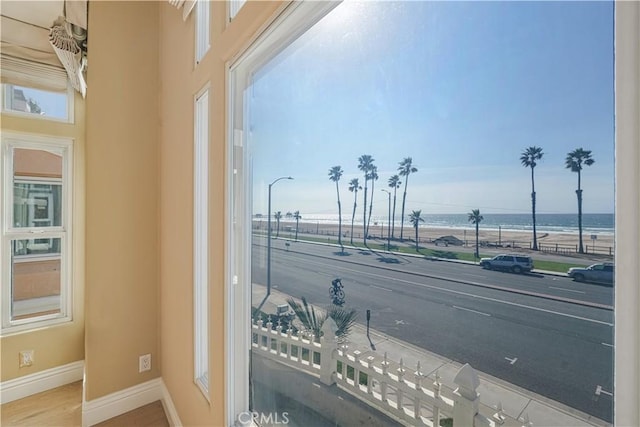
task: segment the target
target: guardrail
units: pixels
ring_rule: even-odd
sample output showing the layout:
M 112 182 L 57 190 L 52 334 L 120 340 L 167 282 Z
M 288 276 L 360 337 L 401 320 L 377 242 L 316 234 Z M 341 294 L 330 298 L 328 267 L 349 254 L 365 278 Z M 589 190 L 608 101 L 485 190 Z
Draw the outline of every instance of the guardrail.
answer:
M 416 368 L 405 366 L 402 359 L 398 362 L 389 360 L 386 354 L 382 357 L 375 353 L 349 349 L 347 345 L 339 345 L 334 334 L 335 325 L 331 319 L 324 323 L 321 338 L 307 332 L 295 332 L 290 328 L 284 330 L 280 324 L 274 325 L 270 319 L 266 322 L 261 318 L 252 320 L 252 350 L 273 360 L 318 377 L 324 385 L 334 384 L 366 404 L 408 426 L 418 426 L 439 427 L 443 419 L 450 419 L 454 426 L 477 427 L 532 427 L 526 414 L 522 420 L 506 415 L 500 403 L 493 413 L 481 414 L 479 410 L 479 395 L 476 391 L 480 384 L 477 372 L 467 363 L 460 369 L 454 379 L 455 389 L 443 385 L 437 372 L 431 378 L 422 372 L 418 361 Z

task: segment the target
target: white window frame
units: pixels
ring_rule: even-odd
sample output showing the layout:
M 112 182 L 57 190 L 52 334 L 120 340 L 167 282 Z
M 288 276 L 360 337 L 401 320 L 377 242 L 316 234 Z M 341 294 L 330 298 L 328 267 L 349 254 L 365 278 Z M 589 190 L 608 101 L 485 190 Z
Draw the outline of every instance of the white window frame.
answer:
M 616 190 L 615 271 L 615 331 L 614 424 L 618 426 L 640 426 L 640 330 L 640 247 L 638 243 L 640 236 L 640 145 L 640 46 L 640 2 L 615 2 L 615 126 Z
M 226 275 L 225 279 L 226 297 L 225 305 L 226 319 L 225 347 L 227 352 L 226 362 L 227 408 L 227 425 L 231 426 L 238 421 L 238 416 L 249 410 L 249 378 L 251 295 L 251 231 L 250 160 L 245 153 L 246 140 L 245 121 L 247 110 L 244 104 L 245 92 L 250 86 L 255 72 L 316 23 L 339 3 L 334 1 L 292 2 L 277 19 L 246 52 L 229 66 L 228 114 L 227 173 L 225 239 L 227 243 L 225 254 Z
M 209 245 L 209 233 L 208 223 L 209 219 L 208 198 L 209 181 L 208 161 L 210 136 L 209 129 L 209 83 L 195 96 L 194 103 L 194 224 L 193 230 L 194 254 L 194 280 L 193 284 L 194 306 L 194 381 L 203 393 L 205 397 L 209 400 L 209 311 Z
M 640 69 L 640 2 L 618 2 L 615 9 L 616 152 L 616 241 L 615 340 L 614 417 L 615 425 L 640 425 L 640 410 L 637 404 L 640 399 L 640 292 L 638 286 L 640 279 L 640 250 L 637 240 L 640 236 L 639 216 L 640 202 L 640 85 L 638 79 Z M 251 203 L 249 189 L 250 174 L 247 167 L 250 161 L 244 153 L 245 141 L 243 120 L 247 113 L 244 103 L 244 91 L 250 86 L 252 74 L 314 24 L 335 5 L 322 2 L 293 2 L 247 51 L 229 66 L 228 131 L 226 209 L 226 322 L 227 426 L 234 425 L 238 414 L 248 410 L 250 333 L 250 258 Z
M 66 71 L 62 68 L 52 66 L 5 55 L 1 55 L 0 60 L 0 73 L 2 85 L 2 113 L 13 116 L 39 120 L 43 120 L 66 123 L 75 123 L 74 113 L 75 107 L 75 93 L 68 80 Z M 67 117 L 63 119 L 49 116 L 44 116 L 23 112 L 15 111 L 7 108 L 7 97 L 5 85 L 9 84 L 37 90 L 42 90 L 66 95 L 67 101 Z
M 66 91 L 58 91 L 51 89 L 47 89 L 19 84 L 3 83 L 2 86 L 2 113 L 7 115 L 24 118 L 38 120 L 42 120 L 74 124 L 74 89 L 68 84 Z M 67 101 L 66 117 L 63 118 L 20 111 L 14 110 L 8 107 L 10 95 L 9 87 L 17 86 L 35 90 L 45 91 L 65 96 Z
M 230 0 L 229 3 L 229 21 L 232 21 L 246 2 L 246 0 Z
M 2 169 L 0 173 L 2 180 L 0 199 L 1 228 L 0 251 L 0 269 L 2 301 L 0 305 L 1 332 L 2 336 L 37 328 L 72 321 L 72 303 L 73 299 L 72 284 L 72 205 L 73 183 L 72 179 L 73 149 L 73 140 L 69 138 L 58 138 L 27 134 L 16 134 L 3 132 L 1 144 Z M 19 240 L 42 239 L 43 238 L 61 238 L 60 312 L 57 313 L 12 320 L 11 272 L 12 268 L 12 258 L 11 241 Z M 60 226 L 42 227 L 13 227 L 13 185 L 14 181 L 13 152 L 15 148 L 48 151 L 62 156 L 62 203 L 61 222 Z M 43 260 L 52 258 L 46 255 L 36 257 Z
M 195 61 L 196 65 L 200 63 L 210 48 L 210 2 L 206 0 L 197 0 L 195 7 Z

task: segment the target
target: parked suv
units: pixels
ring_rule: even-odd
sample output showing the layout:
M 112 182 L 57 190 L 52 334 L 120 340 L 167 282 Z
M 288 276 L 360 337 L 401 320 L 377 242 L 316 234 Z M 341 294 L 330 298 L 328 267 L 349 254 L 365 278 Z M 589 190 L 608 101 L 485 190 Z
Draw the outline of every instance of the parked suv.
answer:
M 603 283 L 612 285 L 614 278 L 614 265 L 611 263 L 597 263 L 599 264 L 594 264 L 586 268 L 571 268 L 567 271 L 568 276 L 579 282 L 586 281 Z
M 514 254 L 501 254 L 491 258 L 482 258 L 479 265 L 486 269 L 492 269 L 512 271 L 512 272 L 517 273 L 530 272 L 534 267 L 532 258 L 526 255 Z

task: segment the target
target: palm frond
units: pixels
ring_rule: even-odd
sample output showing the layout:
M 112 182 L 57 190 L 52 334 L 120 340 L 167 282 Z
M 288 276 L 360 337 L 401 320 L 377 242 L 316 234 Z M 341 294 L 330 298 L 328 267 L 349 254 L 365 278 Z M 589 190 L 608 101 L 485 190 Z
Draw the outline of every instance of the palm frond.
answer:
M 347 337 L 350 333 L 352 328 L 356 321 L 357 316 L 357 312 L 355 308 L 348 309 L 341 307 L 337 306 L 333 306 L 328 310 L 328 315 L 336 324 L 337 329 L 335 333 L 339 339 L 343 339 Z
M 311 332 L 318 338 L 321 336 L 321 329 L 327 317 L 327 314 L 316 314 L 315 308 L 308 303 L 305 297 L 301 297 L 302 305 L 294 299 L 290 297 L 287 298 L 287 302 L 294 312 L 298 320 L 306 331 Z

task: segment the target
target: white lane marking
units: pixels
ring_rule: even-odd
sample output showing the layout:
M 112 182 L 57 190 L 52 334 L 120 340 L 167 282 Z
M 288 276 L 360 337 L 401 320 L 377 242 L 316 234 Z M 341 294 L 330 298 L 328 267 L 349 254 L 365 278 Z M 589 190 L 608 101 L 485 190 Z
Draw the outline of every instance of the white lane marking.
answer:
M 600 396 L 600 394 L 604 394 L 609 396 L 613 396 L 613 393 L 606 391 L 603 388 L 602 390 L 602 386 L 598 385 L 596 388 L 595 394 L 596 396 Z
M 611 347 L 615 347 L 611 344 L 610 344 L 602 342 L 601 344 L 605 346 Z
M 562 290 L 562 291 L 578 293 L 582 294 L 586 294 L 586 292 L 585 291 L 581 291 L 568 289 L 556 287 L 549 286 L 550 289 Z
M 466 308 L 453 305 L 453 309 L 454 308 L 461 310 L 467 311 L 482 315 L 487 316 L 491 316 L 490 314 L 474 310 Z
M 509 361 L 511 365 L 514 365 L 518 359 L 517 357 L 513 358 L 513 359 L 506 357 L 504 358 Z
M 608 326 L 613 327 L 613 323 L 583 317 L 541 308 L 513 302 L 501 300 L 494 298 L 482 296 L 460 291 L 457 291 L 440 287 L 391 277 L 359 270 L 352 269 L 345 267 L 330 265 L 323 263 L 319 263 L 307 260 L 307 262 L 339 269 L 356 273 L 362 275 L 362 274 L 380 278 L 387 280 L 392 280 L 420 287 L 438 290 L 444 292 L 467 296 L 474 298 L 495 302 L 507 305 L 515 306 L 526 309 L 543 312 L 556 315 Z
M 467 273 L 459 273 L 459 274 L 467 276 L 482 278 L 487 278 L 487 276 L 486 275 L 482 275 Z
M 371 287 L 375 288 L 389 292 L 394 292 L 392 291 L 394 290 L 390 289 L 384 287 L 373 285 L 368 285 Z

